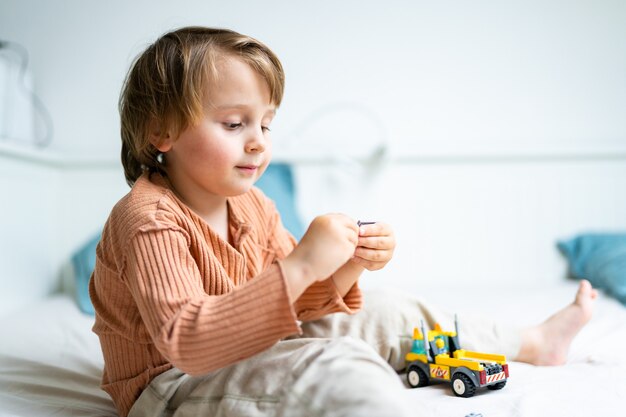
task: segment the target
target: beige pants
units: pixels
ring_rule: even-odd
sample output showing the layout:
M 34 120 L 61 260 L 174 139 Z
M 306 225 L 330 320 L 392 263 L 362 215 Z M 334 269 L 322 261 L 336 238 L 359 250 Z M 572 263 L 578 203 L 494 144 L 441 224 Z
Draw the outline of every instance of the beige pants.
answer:
M 281 341 L 269 349 L 248 359 L 201 377 L 192 377 L 175 368 L 156 377 L 144 391 L 131 410 L 129 417 L 156 416 L 195 417 L 199 416 L 232 417 L 281 416 L 388 416 L 399 417 L 412 415 L 405 400 L 403 383 L 397 372 L 405 367 L 404 356 L 411 348 L 412 330 L 423 319 L 431 329 L 436 321 L 445 329 L 454 329 L 453 315 L 440 312 L 418 299 L 400 294 L 378 292 L 365 295 L 364 309 L 355 315 L 335 314 L 320 320 L 302 324 L 304 335 Z M 498 325 L 485 319 L 468 321 L 464 318 L 459 330 L 461 344 L 466 349 L 502 353 L 513 357 L 518 353 L 520 345 L 519 331 Z

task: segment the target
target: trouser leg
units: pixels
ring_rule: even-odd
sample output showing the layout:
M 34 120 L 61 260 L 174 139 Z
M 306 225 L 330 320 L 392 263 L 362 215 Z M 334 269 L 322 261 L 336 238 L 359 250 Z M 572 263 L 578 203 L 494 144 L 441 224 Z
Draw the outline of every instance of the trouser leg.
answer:
M 311 345 L 314 358 L 295 381 L 279 414 L 283 416 L 372 417 L 401 417 L 413 415 L 408 407 L 404 385 L 394 370 L 368 345 L 360 340 L 352 338 L 339 338 L 325 342 L 322 347 L 315 342 Z
M 264 352 L 246 360 L 201 377 L 190 377 L 175 368 L 157 377 L 143 393 L 132 409 L 130 417 L 154 416 L 193 417 L 201 416 L 256 417 L 275 416 L 279 417 L 302 416 L 346 417 L 373 416 L 401 417 L 410 415 L 404 399 L 405 391 L 401 381 L 391 367 L 369 346 L 362 341 L 350 338 L 331 339 L 300 339 L 283 341 Z
M 362 310 L 353 315 L 334 314 L 312 322 L 302 323 L 303 337 L 312 337 L 329 338 L 345 336 L 361 339 L 371 346 L 397 371 L 402 370 L 405 366 L 404 356 L 411 350 L 413 328 L 418 327 L 423 319 L 428 329 L 433 329 L 436 322 L 445 330 L 454 330 L 454 312 L 447 312 L 424 300 L 407 294 L 388 290 L 376 290 L 376 292 L 364 292 L 364 304 Z M 488 317 L 474 315 L 459 317 L 459 339 L 463 349 L 503 354 L 511 358 L 517 357 L 521 344 L 521 329 L 513 326 L 507 326 L 497 322 Z

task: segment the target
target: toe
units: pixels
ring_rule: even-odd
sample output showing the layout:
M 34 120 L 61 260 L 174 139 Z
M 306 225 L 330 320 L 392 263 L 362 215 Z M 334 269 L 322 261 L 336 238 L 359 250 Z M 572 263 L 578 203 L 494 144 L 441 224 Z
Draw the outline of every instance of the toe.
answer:
M 586 293 L 591 291 L 592 289 L 591 283 L 587 280 L 586 279 L 582 279 L 580 282 L 579 287 L 579 292 Z

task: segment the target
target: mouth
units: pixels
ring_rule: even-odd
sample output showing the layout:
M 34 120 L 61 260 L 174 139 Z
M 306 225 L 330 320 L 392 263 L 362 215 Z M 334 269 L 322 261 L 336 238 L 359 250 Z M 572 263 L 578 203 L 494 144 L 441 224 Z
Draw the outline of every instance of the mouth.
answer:
M 250 174 L 254 173 L 257 171 L 259 167 L 256 165 L 242 165 L 240 166 L 236 166 L 237 169 L 242 172 Z

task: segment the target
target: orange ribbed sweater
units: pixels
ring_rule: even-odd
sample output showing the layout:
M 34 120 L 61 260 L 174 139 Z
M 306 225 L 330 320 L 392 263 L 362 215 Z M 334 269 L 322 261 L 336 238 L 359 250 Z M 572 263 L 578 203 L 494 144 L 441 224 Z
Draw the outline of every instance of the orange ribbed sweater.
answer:
M 90 284 L 90 294 L 96 313 L 93 331 L 99 336 L 105 362 L 102 387 L 112 398 L 121 416 L 125 417 L 140 394 L 153 378 L 174 366 L 191 375 L 204 374 L 247 358 L 268 348 L 284 337 L 301 332 L 297 320 L 312 320 L 333 312 L 353 312 L 361 307 L 361 294 L 356 284 L 343 299 L 330 280 L 313 284 L 294 302 L 289 299 L 286 281 L 278 261 L 290 253 L 297 242 L 284 228 L 273 203 L 256 188 L 240 196 L 228 198 L 229 230 L 234 245 L 224 241 L 198 216 L 175 196 L 161 176 L 144 174 L 114 208 L 105 226 L 97 251 L 96 265 Z

